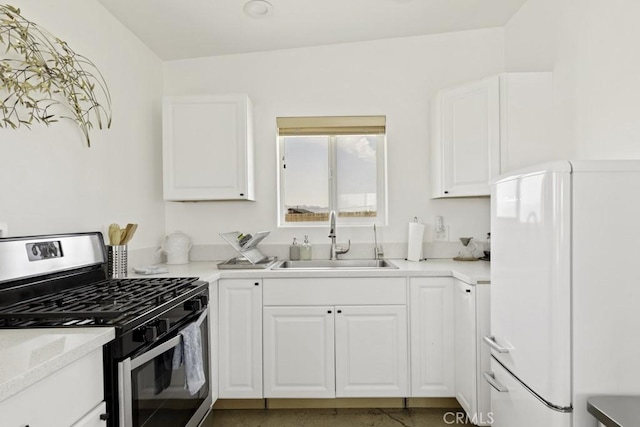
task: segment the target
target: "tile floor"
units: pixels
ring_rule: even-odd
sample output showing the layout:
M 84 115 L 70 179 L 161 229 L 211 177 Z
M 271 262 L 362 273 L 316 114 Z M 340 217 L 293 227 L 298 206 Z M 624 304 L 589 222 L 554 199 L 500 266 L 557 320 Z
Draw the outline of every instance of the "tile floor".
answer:
M 326 426 L 339 427 L 429 427 L 469 426 L 473 425 L 464 421 L 464 412 L 459 409 L 432 409 L 412 408 L 410 409 L 305 409 L 235 410 L 216 410 L 212 412 L 202 425 L 202 427 L 321 427 Z

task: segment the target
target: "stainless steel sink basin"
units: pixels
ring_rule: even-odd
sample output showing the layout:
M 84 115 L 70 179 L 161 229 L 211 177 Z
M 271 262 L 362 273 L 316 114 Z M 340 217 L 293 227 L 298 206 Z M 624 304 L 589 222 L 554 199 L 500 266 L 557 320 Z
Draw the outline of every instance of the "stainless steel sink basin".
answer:
M 373 269 L 395 269 L 399 268 L 388 260 L 312 260 L 308 261 L 282 261 L 271 269 L 304 270 L 312 269 L 317 270 L 349 269 L 347 270 Z

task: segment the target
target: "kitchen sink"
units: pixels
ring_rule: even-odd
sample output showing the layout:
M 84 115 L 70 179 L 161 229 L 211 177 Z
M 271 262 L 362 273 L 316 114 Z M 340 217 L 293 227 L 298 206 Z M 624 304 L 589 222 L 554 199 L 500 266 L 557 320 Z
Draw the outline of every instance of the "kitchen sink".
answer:
M 311 260 L 309 261 L 282 261 L 271 269 L 276 270 L 282 269 L 293 270 L 306 270 L 310 269 L 319 270 L 328 270 L 339 269 L 343 270 L 376 269 L 395 269 L 399 268 L 388 260 Z

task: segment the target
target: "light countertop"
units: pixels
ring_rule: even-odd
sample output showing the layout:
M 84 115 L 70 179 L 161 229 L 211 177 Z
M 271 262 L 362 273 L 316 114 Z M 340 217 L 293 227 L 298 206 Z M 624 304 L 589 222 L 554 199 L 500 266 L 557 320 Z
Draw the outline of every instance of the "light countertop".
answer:
M 2 401 L 101 347 L 105 344 L 114 339 L 115 333 L 114 328 L 101 327 L 95 328 L 7 329 L 0 330 L 0 401 Z
M 198 277 L 202 280 L 211 281 L 223 278 L 268 278 L 291 277 L 447 277 L 452 276 L 472 285 L 481 284 L 488 284 L 490 280 L 490 263 L 485 261 L 456 261 L 449 259 L 436 259 L 417 262 L 410 262 L 405 260 L 391 259 L 392 263 L 399 267 L 398 269 L 342 270 L 275 270 L 271 268 L 267 269 L 239 270 L 218 270 L 217 265 L 220 261 L 198 262 L 193 262 L 183 265 L 161 265 L 169 269 L 168 273 L 145 276 L 130 272 L 129 277 Z

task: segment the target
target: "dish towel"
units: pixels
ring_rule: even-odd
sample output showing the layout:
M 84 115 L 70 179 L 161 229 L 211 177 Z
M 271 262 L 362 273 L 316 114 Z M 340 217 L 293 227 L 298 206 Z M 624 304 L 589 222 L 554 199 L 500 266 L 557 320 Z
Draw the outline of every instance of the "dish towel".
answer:
M 185 389 L 188 389 L 191 395 L 195 395 L 202 387 L 206 383 L 202 351 L 202 340 L 199 322 L 193 322 L 179 332 L 181 338 L 181 344 L 176 347 L 173 360 L 173 370 L 177 369 L 184 364 L 185 378 Z

